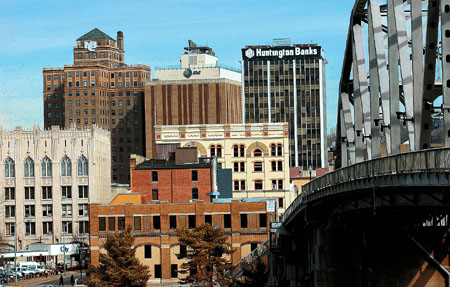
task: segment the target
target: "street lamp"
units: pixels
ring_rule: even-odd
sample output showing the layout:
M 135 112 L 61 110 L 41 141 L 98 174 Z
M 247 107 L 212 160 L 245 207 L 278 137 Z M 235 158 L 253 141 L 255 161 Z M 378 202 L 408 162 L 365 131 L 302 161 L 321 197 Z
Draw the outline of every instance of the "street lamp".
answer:
M 17 223 L 15 220 L 14 225 L 14 263 L 15 281 L 15 286 L 17 286 L 17 280 L 18 282 L 17 273 L 17 228 L 18 224 L 26 222 L 22 222 L 24 221 Z M 30 227 L 31 229 L 31 226 Z
M 63 230 L 62 234 L 63 238 L 63 254 L 64 274 L 66 273 L 66 256 L 65 239 L 65 234 L 67 223 L 68 222 L 64 222 L 63 225 Z
M 308 169 L 309 173 L 310 181 L 312 180 L 312 172 L 313 170 L 311 164 Z

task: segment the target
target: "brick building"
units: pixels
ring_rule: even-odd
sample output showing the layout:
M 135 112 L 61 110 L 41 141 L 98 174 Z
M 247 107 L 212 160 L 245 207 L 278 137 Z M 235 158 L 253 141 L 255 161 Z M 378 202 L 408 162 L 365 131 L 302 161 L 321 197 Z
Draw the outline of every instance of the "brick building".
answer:
M 124 39 L 122 31 L 117 32 L 117 41 L 96 28 L 77 39 L 77 44 L 73 49 L 74 60 L 72 65 L 66 65 L 62 68 L 43 68 L 44 106 L 44 124 L 46 128 L 56 125 L 63 127 L 75 123 L 79 128 L 95 124 L 111 131 L 112 171 L 112 178 L 114 182 L 129 183 L 129 155 L 133 153 L 144 154 L 144 82 L 150 80 L 150 67 L 143 65 L 126 65 L 124 61 Z
M 180 67 L 156 68 L 153 80 L 145 83 L 145 119 L 147 124 L 145 128 L 146 142 L 146 156 L 150 158 L 157 158 L 154 125 L 179 125 L 202 124 L 221 124 L 242 123 L 242 115 L 241 75 L 239 71 L 218 64 L 218 60 L 211 48 L 207 47 L 198 47 L 190 40 L 189 47 L 185 47 L 186 53 L 181 56 Z
M 185 248 L 179 244 L 175 234 L 176 228 L 192 228 L 205 222 L 216 225 L 230 235 L 229 240 L 234 251 L 231 258 L 233 265 L 247 255 L 261 243 L 269 239 L 269 230 L 272 214 L 266 212 L 266 202 L 241 202 L 237 200 L 225 203 L 205 203 L 201 201 L 183 204 L 170 204 L 164 201 L 159 204 L 136 205 L 130 204 L 112 206 L 90 205 L 90 234 L 91 263 L 96 267 L 99 263 L 99 254 L 107 236 L 131 227 L 137 248 L 136 255 L 142 263 L 150 267 L 151 279 L 154 283 L 176 282 L 179 275 L 177 271 L 184 260 L 176 258 L 176 254 L 182 253 Z
M 217 167 L 216 160 L 212 158 L 198 158 L 196 148 L 177 148 L 168 159 L 146 159 L 141 162 L 137 162 L 136 156 L 132 155 L 130 162 L 131 176 L 131 191 L 141 194 L 143 203 L 153 203 L 161 201 L 166 201 L 170 203 L 186 203 L 192 200 L 202 200 L 208 202 L 215 191 L 217 176 L 216 177 Z

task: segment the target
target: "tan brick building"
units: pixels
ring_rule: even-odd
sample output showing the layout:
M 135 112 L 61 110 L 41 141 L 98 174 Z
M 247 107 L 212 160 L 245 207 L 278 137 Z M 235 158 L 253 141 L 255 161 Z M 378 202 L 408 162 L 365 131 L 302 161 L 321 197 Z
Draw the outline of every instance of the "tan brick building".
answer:
M 0 195 L 0 223 L 2 238 L 14 246 L 14 238 L 15 224 L 17 228 L 17 250 L 27 250 L 31 244 L 39 242 L 44 243 L 71 243 L 73 235 L 88 237 L 89 229 L 88 203 L 107 203 L 111 197 L 110 187 L 111 179 L 110 173 L 104 171 L 110 169 L 111 162 L 110 151 L 110 132 L 95 126 L 89 128 L 77 129 L 73 126 L 64 130 L 54 126 L 49 130 L 41 130 L 36 126 L 31 130 L 24 130 L 17 128 L 13 131 L 4 131 L 0 126 L 0 156 L 1 160 Z
M 289 183 L 289 148 L 288 123 L 274 123 L 270 124 L 262 124 L 190 125 L 173 125 L 155 126 L 156 144 L 171 144 L 176 143 L 183 147 L 197 147 L 200 157 L 215 157 L 223 169 L 232 169 L 232 186 L 233 194 L 229 197 L 238 198 L 274 197 L 278 198 L 278 212 L 282 214 L 293 199 Z
M 154 283 L 176 282 L 179 275 L 177 271 L 184 259 L 177 259 L 176 254 L 182 253 L 185 248 L 179 244 L 175 233 L 176 228 L 191 228 L 206 222 L 222 228 L 230 235 L 229 240 L 233 249 L 232 259 L 233 265 L 247 255 L 259 244 L 269 239 L 269 230 L 272 214 L 266 212 L 266 202 L 241 202 L 236 200 L 226 203 L 205 203 L 201 201 L 183 204 L 170 204 L 163 202 L 159 204 L 137 205 L 129 204 L 112 206 L 90 205 L 90 231 L 91 263 L 96 267 L 99 263 L 99 254 L 107 236 L 131 227 L 137 248 L 136 256 L 140 259 L 142 263 L 150 267 L 151 279 Z
M 242 114 L 241 73 L 232 69 L 219 65 L 217 58 L 209 47 L 198 47 L 190 41 L 190 46 L 186 48 L 187 52 L 181 56 L 180 66 L 176 68 L 156 68 L 154 79 L 145 83 L 145 90 L 146 148 L 145 156 L 151 158 L 156 158 L 155 136 L 154 125 L 161 125 L 221 124 L 242 123 Z
M 112 178 L 114 182 L 129 183 L 129 169 L 128 156 L 133 153 L 144 154 L 144 82 L 150 79 L 150 67 L 143 65 L 126 65 L 124 61 L 124 40 L 122 31 L 117 32 L 117 41 L 96 28 L 77 39 L 77 44 L 73 49 L 74 60 L 72 65 L 66 65 L 62 68 L 43 68 L 44 124 L 46 128 L 56 125 L 63 127 L 74 123 L 80 127 L 88 126 L 94 124 L 111 131 L 112 169 Z

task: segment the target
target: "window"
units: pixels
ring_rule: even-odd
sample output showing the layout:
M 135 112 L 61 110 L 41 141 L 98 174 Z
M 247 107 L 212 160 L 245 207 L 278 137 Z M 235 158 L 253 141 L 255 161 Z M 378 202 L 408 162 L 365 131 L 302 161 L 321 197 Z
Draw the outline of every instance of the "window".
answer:
M 68 234 L 72 234 L 72 222 L 70 221 L 63 221 L 62 224 L 62 229 L 63 233 Z
M 115 217 L 108 217 L 108 231 L 115 231 Z
M 36 233 L 35 222 L 25 222 L 25 235 L 35 235 Z
M 284 208 L 284 203 L 283 198 L 278 198 L 278 207 L 280 208 Z
M 158 172 L 156 171 L 152 171 L 151 174 L 152 178 L 152 182 L 158 182 Z
M 239 191 L 239 181 L 234 181 L 234 191 Z
M 154 201 L 158 201 L 159 199 L 158 189 L 152 189 L 152 200 Z
M 233 155 L 234 157 L 238 157 L 239 155 L 239 149 L 237 145 L 234 145 L 233 148 Z
M 244 145 L 240 145 L 240 157 L 245 157 L 245 150 Z
M 79 231 L 78 229 L 79 234 L 82 234 L 89 233 L 89 221 L 80 221 L 78 227 L 79 225 Z
M 161 265 L 159 264 L 155 264 L 154 267 L 154 278 L 161 278 Z
M 33 187 L 25 187 L 25 199 L 28 200 L 34 200 L 35 198 L 35 188 Z
M 71 186 L 63 186 L 61 187 L 62 191 L 62 199 L 71 199 L 72 197 L 72 191 Z
M 15 233 L 14 229 L 15 225 L 14 223 L 6 223 L 6 235 L 14 235 Z
M 196 216 L 194 215 L 188 215 L 188 228 L 191 229 L 195 228 L 196 224 Z
M 212 215 L 205 215 L 205 223 L 210 223 L 208 224 L 212 225 Z
M 52 163 L 50 159 L 46 156 L 42 161 L 42 177 L 51 177 L 52 175 Z
M 185 245 L 179 245 L 179 257 L 180 259 L 188 257 L 187 256 L 187 249 Z
M 278 156 L 282 156 L 282 146 L 283 145 L 279 144 L 277 146 L 277 154 Z
M 52 234 L 53 232 L 53 226 L 52 222 L 43 222 L 43 234 Z
M 261 157 L 262 155 L 262 151 L 259 149 L 255 149 L 254 152 L 254 157 Z
M 277 180 L 272 180 L 272 190 L 273 190 L 277 189 Z
M 25 177 L 34 177 L 34 162 L 29 156 L 25 159 L 24 168 L 24 173 Z
M 62 216 L 65 217 L 71 217 L 72 215 L 72 205 L 70 204 L 62 204 Z
M 251 243 L 251 252 L 252 252 L 257 248 L 258 244 L 256 243 Z
M 234 162 L 234 166 L 233 170 L 234 172 L 238 172 L 239 170 L 239 163 L 238 162 Z
M 144 245 L 144 258 L 147 259 L 151 259 L 152 257 L 152 249 L 151 247 L 153 246 L 149 245 Z
M 160 216 L 153 216 L 153 229 L 156 230 L 160 230 Z
M 224 228 L 231 228 L 231 215 L 229 214 L 224 214 Z
M 210 156 L 213 157 L 216 155 L 215 152 L 215 147 L 213 144 L 210 148 Z
M 25 217 L 34 217 L 35 215 L 35 206 L 33 205 L 25 205 Z
M 87 176 L 88 174 L 88 160 L 82 154 L 78 161 L 78 176 Z
M 245 162 L 240 162 L 240 172 L 245 172 Z
M 275 144 L 272 144 L 271 147 L 271 156 L 276 156 L 276 148 Z
M 271 164 L 271 171 L 276 171 L 277 169 L 277 162 L 276 161 L 272 161 Z
M 42 198 L 43 200 L 47 200 L 52 199 L 52 187 L 50 186 L 43 186 L 42 189 Z
M 87 199 L 89 197 L 89 193 L 88 186 L 79 186 L 79 198 L 82 199 Z
M 15 200 L 15 188 L 13 187 L 5 187 L 5 200 Z
M 118 231 L 121 231 L 125 230 L 125 217 L 118 217 Z
M 106 231 L 106 217 L 99 217 L 99 231 Z
M 245 180 L 241 180 L 240 182 L 241 186 L 241 191 L 244 191 L 246 189 L 245 186 Z
M 192 199 L 194 200 L 198 200 L 198 196 L 199 196 L 198 192 L 198 188 L 194 187 L 193 189 L 192 187 Z
M 199 181 L 198 180 L 198 171 L 196 170 L 192 170 L 191 173 L 191 178 L 193 182 Z
M 136 216 L 135 218 L 134 216 L 134 230 L 141 230 L 141 218 L 140 216 Z
M 169 218 L 169 226 L 171 230 L 175 230 L 177 227 L 177 216 L 175 215 L 170 215 Z
M 177 268 L 178 270 L 178 265 L 176 264 L 171 264 L 171 278 L 176 278 L 178 277 L 178 273 Z
M 44 217 L 47 216 L 52 216 L 53 212 L 52 214 L 52 206 L 51 204 L 49 205 L 42 205 L 42 207 L 43 213 L 42 213 Z
M 262 180 L 256 180 L 255 183 L 255 190 L 262 190 L 263 188 L 263 184 Z
M 247 228 L 248 226 L 248 220 L 247 216 L 248 218 L 247 214 L 240 214 L 241 228 Z
M 263 170 L 262 166 L 262 162 L 254 162 L 254 172 L 262 172 Z
M 220 157 L 218 158 L 222 157 L 222 148 L 219 144 L 217 147 L 217 157 Z
M 267 226 L 267 215 L 266 213 L 263 213 L 259 214 L 260 229 L 261 228 L 266 228 Z
M 278 161 L 277 164 L 277 169 L 278 171 L 282 171 L 283 169 L 282 165 L 282 161 Z
M 8 206 L 5 206 L 5 218 L 11 218 L 15 217 L 15 206 L 10 205 L 6 205 Z
M 283 180 L 278 180 L 278 188 L 279 190 L 283 190 Z
M 78 215 L 81 216 L 88 216 L 88 204 L 80 204 L 78 205 L 79 207 L 79 211 Z

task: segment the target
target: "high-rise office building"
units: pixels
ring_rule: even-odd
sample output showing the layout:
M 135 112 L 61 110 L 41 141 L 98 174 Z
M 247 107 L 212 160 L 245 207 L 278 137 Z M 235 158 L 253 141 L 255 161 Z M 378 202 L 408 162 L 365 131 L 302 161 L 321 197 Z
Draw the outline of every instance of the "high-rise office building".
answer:
M 247 46 L 242 49 L 242 81 L 243 117 L 245 123 L 266 123 L 289 122 L 290 156 L 290 166 L 299 166 L 306 170 L 310 167 L 314 169 L 327 166 L 326 137 L 326 124 L 325 61 L 321 47 L 314 44 L 303 45 L 299 44 L 290 45 L 290 39 L 275 39 L 272 45 L 254 46 Z
M 240 71 L 218 64 L 218 59 L 210 47 L 200 47 L 189 40 L 189 47 L 185 47 L 186 53 L 181 55 L 180 66 L 175 67 L 155 68 L 154 80 L 146 82 L 145 115 L 146 157 L 157 158 L 155 139 L 155 125 L 162 125 L 220 124 L 242 123 L 241 78 Z
M 94 124 L 111 131 L 112 171 L 112 182 L 129 183 L 129 155 L 134 153 L 143 154 L 145 145 L 144 128 L 144 82 L 150 79 L 150 67 L 143 65 L 126 65 L 124 61 L 124 37 L 121 31 L 117 32 L 117 41 L 96 28 L 77 39 L 77 44 L 73 49 L 74 61 L 72 65 L 66 65 L 62 68 L 44 68 L 43 72 L 44 98 L 44 124 L 47 129 L 56 124 L 62 127 L 75 123 L 79 127 L 85 127 Z

